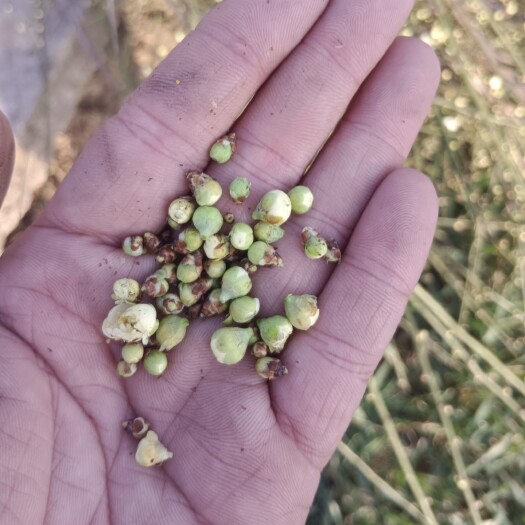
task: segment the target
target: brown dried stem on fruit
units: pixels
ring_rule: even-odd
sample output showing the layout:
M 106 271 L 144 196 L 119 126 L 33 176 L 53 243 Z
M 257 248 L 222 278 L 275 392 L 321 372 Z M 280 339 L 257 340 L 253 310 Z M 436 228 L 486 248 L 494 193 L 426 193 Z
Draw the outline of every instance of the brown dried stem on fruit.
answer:
M 136 417 L 136 418 L 124 421 L 123 426 L 124 430 L 135 438 L 138 439 L 142 439 L 146 434 L 150 428 L 150 424 L 142 417 Z

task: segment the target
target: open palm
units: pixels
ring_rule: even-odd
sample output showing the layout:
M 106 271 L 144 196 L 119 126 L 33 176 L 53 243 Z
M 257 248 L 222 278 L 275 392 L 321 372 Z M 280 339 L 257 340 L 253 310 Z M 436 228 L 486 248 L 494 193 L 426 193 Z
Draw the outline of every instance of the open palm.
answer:
M 9 248 L 0 261 L 0 523 L 294 524 L 304 522 L 323 468 L 346 428 L 382 352 L 393 333 L 421 271 L 433 235 L 437 206 L 433 187 L 422 174 L 400 168 L 429 107 L 440 74 L 436 60 L 430 49 L 413 39 L 394 39 L 412 6 L 410 0 L 225 0 L 189 35 L 90 142 L 41 219 Z M 141 280 L 156 266 L 152 258 L 130 259 L 118 248 L 124 235 L 162 228 L 169 200 L 186 192 L 185 171 L 203 168 L 225 186 L 236 176 L 247 176 L 253 184 L 249 201 L 240 209 L 224 198 L 218 206 L 243 220 L 269 188 L 287 189 L 302 180 L 317 198 L 308 216 L 294 217 L 286 224 L 286 237 L 277 246 L 286 266 L 256 272 L 253 295 L 261 298 L 262 314 L 281 313 L 285 293 L 313 293 L 320 296 L 321 319 L 311 331 L 293 335 L 283 358 L 291 373 L 270 384 L 257 376 L 251 356 L 232 368 L 216 362 L 208 346 L 218 320 L 192 322 L 185 342 L 170 353 L 169 371 L 158 379 L 140 372 L 125 381 L 115 375 L 116 350 L 104 342 L 100 324 L 112 305 L 110 294 L 114 279 L 129 276 Z M 136 443 L 122 431 L 121 421 L 138 414 L 146 417 L 175 456 L 160 468 L 140 468 L 132 457 Z M 302 252 L 298 234 L 306 224 L 338 239 L 346 248 L 339 266 L 307 260 Z M 209 145 L 233 126 L 238 136 L 238 154 L 227 165 L 206 167 Z M 309 170 L 304 173 L 322 146 L 321 152 Z

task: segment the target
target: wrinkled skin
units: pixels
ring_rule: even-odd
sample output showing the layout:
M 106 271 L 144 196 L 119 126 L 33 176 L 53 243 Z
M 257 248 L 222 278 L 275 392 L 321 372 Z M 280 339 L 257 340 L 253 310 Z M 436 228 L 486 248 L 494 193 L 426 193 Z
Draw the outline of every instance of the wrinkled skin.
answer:
M 400 168 L 428 110 L 440 76 L 434 52 L 414 39 L 394 39 L 412 6 L 410 0 L 225 0 L 189 35 L 89 143 L 42 217 L 7 250 L 0 262 L 0 523 L 51 524 L 299 524 L 305 521 L 322 470 L 344 432 L 385 347 L 392 336 L 426 259 L 435 227 L 437 204 L 433 186 L 421 173 Z M 223 197 L 220 207 L 245 220 L 264 192 L 276 187 L 286 189 L 303 180 L 317 196 L 311 213 L 293 217 L 285 226 L 287 234 L 277 245 L 286 265 L 281 269 L 262 269 L 256 274 L 253 295 L 260 297 L 263 315 L 282 313 L 285 293 L 319 294 L 320 320 L 308 333 L 295 333 L 283 357 L 291 374 L 270 384 L 256 376 L 251 356 L 233 368 L 215 362 L 208 345 L 218 320 L 191 323 L 185 342 L 171 352 L 168 372 L 158 379 L 141 372 L 124 381 L 114 373 L 119 348 L 105 344 L 99 327 L 111 306 L 111 282 L 120 277 L 144 278 L 154 266 L 151 258 L 131 259 L 118 249 L 124 235 L 161 228 L 170 199 L 187 193 L 185 171 L 206 168 L 209 145 L 233 126 L 238 135 L 238 153 L 231 163 L 206 169 L 224 185 L 237 176 L 247 176 L 253 184 L 251 197 L 241 209 Z M 144 415 L 175 456 L 160 468 L 143 469 L 132 458 L 136 443 L 122 431 L 121 422 L 135 415 Z M 339 240 L 345 249 L 340 266 L 305 259 L 298 239 L 305 224 Z M 322 152 L 302 180 L 302 174 L 323 144 Z M 251 99 L 250 105 L 239 120 L 233 123 Z M 339 120 L 337 131 L 324 143 Z

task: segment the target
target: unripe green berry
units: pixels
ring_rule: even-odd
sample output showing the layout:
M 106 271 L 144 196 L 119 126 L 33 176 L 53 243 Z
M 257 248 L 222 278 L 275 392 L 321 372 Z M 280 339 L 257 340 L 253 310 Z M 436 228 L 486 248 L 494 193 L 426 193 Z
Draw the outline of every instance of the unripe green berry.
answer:
M 163 313 L 167 315 L 182 313 L 184 306 L 178 295 L 174 293 L 168 293 L 156 299 L 156 305 L 159 310 Z
M 292 212 L 298 214 L 303 214 L 309 212 L 312 206 L 314 198 L 313 194 L 309 188 L 305 186 L 300 185 L 291 189 L 288 193 L 291 203 L 292 208 Z
M 243 204 L 248 197 L 250 193 L 251 188 L 251 184 L 247 178 L 243 177 L 238 177 L 231 182 L 229 186 L 229 191 L 231 199 L 237 204 Z
M 143 236 L 138 235 L 129 236 L 124 239 L 122 246 L 123 251 L 126 255 L 137 257 L 142 255 L 145 253 Z
M 113 285 L 113 293 L 111 297 L 118 303 L 123 302 L 134 303 L 137 299 L 140 294 L 140 284 L 133 279 L 125 279 L 118 279 Z
M 264 357 L 256 360 L 256 371 L 261 377 L 265 379 L 272 380 L 285 375 L 288 374 L 288 370 L 282 363 L 280 359 L 269 357 Z
M 179 264 L 177 268 L 177 279 L 182 283 L 191 283 L 197 280 L 200 276 L 203 270 L 202 254 L 199 251 L 194 254 L 189 254 L 185 256 Z
M 213 280 L 209 278 L 201 278 L 196 281 L 192 283 L 179 283 L 179 296 L 182 302 L 185 306 L 190 307 L 196 304 L 203 296 L 206 293 L 212 288 L 213 284 Z
M 184 339 L 189 322 L 188 319 L 180 317 L 176 315 L 169 315 L 160 321 L 158 328 L 155 335 L 157 342 L 160 346 L 161 351 L 167 350 L 167 351 L 171 350 L 180 343 Z
M 116 370 L 118 375 L 122 377 L 127 378 L 132 376 L 136 373 L 137 369 L 137 365 L 133 363 L 128 363 L 125 361 L 119 361 L 117 364 Z
M 167 367 L 168 362 L 167 357 L 165 353 L 157 350 L 152 350 L 145 356 L 143 364 L 144 364 L 144 369 L 150 374 L 154 376 L 158 376 L 162 375 L 165 371 Z
M 248 250 L 248 249 L 252 244 L 254 240 L 253 230 L 252 230 L 251 226 L 245 223 L 235 223 L 232 228 L 229 235 L 231 245 L 235 248 L 242 251 Z
M 216 279 L 220 279 L 223 275 L 227 268 L 226 262 L 223 260 L 208 260 L 204 262 L 204 268 L 207 274 L 211 278 Z
M 204 173 L 196 171 L 191 171 L 187 174 L 187 178 L 196 201 L 199 206 L 213 206 L 220 198 L 222 194 L 222 189 L 220 185 L 216 180 Z
M 299 330 L 307 330 L 315 324 L 319 316 L 319 310 L 317 306 L 317 296 L 305 294 L 303 295 L 296 295 L 288 294 L 284 300 L 284 304 L 286 316 L 292 325 Z
M 271 353 L 279 353 L 283 350 L 287 340 L 293 331 L 293 325 L 283 316 L 278 315 L 267 318 L 257 320 L 257 325 L 259 329 L 261 338 L 268 346 Z
M 194 228 L 190 227 L 180 232 L 178 239 L 174 244 L 174 248 L 176 252 L 184 254 L 191 253 L 196 251 L 203 245 L 203 240 L 198 230 Z
M 160 271 L 146 278 L 141 288 L 142 292 L 149 296 L 154 298 L 159 297 L 164 295 L 168 292 L 169 288 L 169 284 L 164 277 L 164 273 Z
M 230 243 L 227 236 L 222 234 L 216 234 L 212 235 L 205 241 L 203 249 L 208 259 L 214 260 L 218 261 L 223 259 L 229 255 L 230 251 Z
M 282 267 L 283 263 L 282 259 L 278 254 L 273 246 L 261 241 L 255 241 L 250 247 L 247 254 L 249 261 L 253 264 L 259 266 L 275 266 Z
M 193 223 L 195 227 L 199 232 L 202 238 L 205 240 L 211 236 L 219 232 L 223 224 L 223 216 L 217 208 L 209 206 L 201 206 L 194 211 L 193 218 Z
M 139 362 L 143 358 L 144 352 L 144 346 L 140 343 L 128 343 L 123 346 L 121 350 L 121 354 L 123 361 L 129 364 L 135 364 Z
M 168 211 L 168 215 L 172 222 L 169 226 L 176 227 L 189 222 L 194 212 L 196 207 L 195 203 L 191 197 L 185 196 L 186 197 L 181 197 L 174 200 L 170 203 Z
M 272 190 L 263 196 L 252 215 L 252 219 L 266 222 L 272 224 L 280 225 L 287 221 L 291 214 L 291 204 L 290 199 L 287 194 L 280 190 Z
M 221 293 L 220 298 L 221 302 L 225 303 L 228 301 L 248 294 L 252 287 L 252 283 L 249 274 L 242 268 L 235 266 L 230 268 L 224 273 L 221 283 Z
M 246 296 L 244 296 L 233 300 L 230 305 L 229 310 L 229 316 L 233 322 L 241 324 L 247 323 L 254 319 L 257 314 L 259 313 L 260 305 L 259 299 Z
M 206 299 L 203 303 L 200 315 L 201 318 L 209 318 L 220 315 L 224 313 L 228 310 L 228 303 L 222 303 L 220 300 L 221 289 L 213 289 L 210 293 Z
M 319 237 L 311 237 L 305 244 L 305 253 L 308 258 L 313 259 L 319 259 L 326 255 L 327 251 L 327 243 L 323 238 Z
M 210 158 L 220 164 L 226 163 L 231 159 L 234 154 L 236 150 L 236 137 L 235 133 L 232 133 L 219 139 L 213 144 L 210 150 Z
M 301 236 L 306 256 L 311 259 L 318 259 L 323 257 L 327 253 L 328 247 L 326 242 L 324 238 L 313 228 L 309 227 L 305 227 L 302 231 Z
M 246 353 L 250 340 L 253 334 L 253 328 L 224 327 L 215 331 L 211 339 L 211 348 L 214 355 L 219 362 L 223 364 L 232 365 L 240 362 Z
M 278 241 L 283 237 L 285 233 L 284 229 L 277 225 L 270 224 L 266 222 L 258 222 L 254 227 L 254 234 L 256 239 L 270 244 L 274 243 Z

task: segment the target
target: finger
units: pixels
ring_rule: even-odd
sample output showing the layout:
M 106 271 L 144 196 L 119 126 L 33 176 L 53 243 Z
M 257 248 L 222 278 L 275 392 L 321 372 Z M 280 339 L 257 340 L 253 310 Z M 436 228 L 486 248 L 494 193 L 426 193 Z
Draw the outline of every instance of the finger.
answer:
M 11 128 L 9 122 L 3 113 L 0 110 L 0 205 L 1 205 L 7 191 L 9 184 L 13 168 L 15 155 L 14 140 Z
M 439 65 L 433 51 L 419 40 L 408 38 L 398 38 L 362 87 L 340 125 L 302 182 L 312 188 L 315 196 L 313 209 L 306 216 L 294 216 L 286 225 L 286 237 L 277 245 L 285 263 L 284 271 L 271 271 L 272 287 L 265 286 L 262 278 L 255 283 L 255 292 L 260 299 L 265 314 L 282 306 L 283 290 L 289 293 L 318 293 L 335 267 L 306 259 L 299 240 L 302 228 L 307 225 L 317 229 L 328 238 L 336 238 L 344 247 L 370 197 L 386 175 L 402 165 L 428 112 L 439 81 Z
M 287 379 L 270 385 L 274 410 L 283 431 L 293 439 L 310 461 L 319 466 L 324 465 L 344 432 L 386 345 L 393 335 L 406 306 L 407 300 L 419 277 L 430 248 L 436 224 L 438 207 L 435 191 L 429 180 L 418 172 L 406 169 L 395 171 L 381 183 L 360 219 L 340 264 L 321 295 L 319 304 L 321 313 L 318 323 L 308 332 L 296 333 L 292 344 L 285 354 L 285 361 L 291 371 Z
M 165 208 L 171 197 L 187 191 L 184 175 L 187 170 L 206 166 L 210 144 L 226 132 L 260 86 L 275 68 L 301 40 L 326 7 L 326 0 L 294 0 L 283 2 L 260 0 L 226 0 L 217 6 L 132 95 L 116 117 L 110 120 L 87 146 L 59 191 L 42 221 L 69 230 L 120 238 L 125 233 L 159 227 L 165 218 Z
M 297 49 L 292 53 L 260 91 L 235 127 L 238 138 L 238 153 L 229 164 L 211 167 L 210 173 L 226 184 L 241 173 L 257 183 L 258 191 L 253 194 L 252 203 L 262 192 L 275 188 L 284 188 L 295 184 L 345 112 L 351 99 L 359 87 L 387 50 L 404 23 L 412 5 L 412 0 L 397 1 L 385 0 L 360 1 L 333 0 L 323 15 Z

